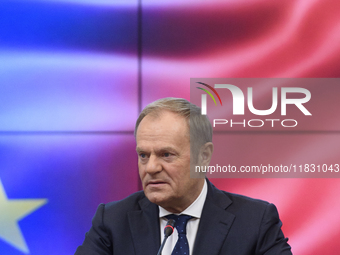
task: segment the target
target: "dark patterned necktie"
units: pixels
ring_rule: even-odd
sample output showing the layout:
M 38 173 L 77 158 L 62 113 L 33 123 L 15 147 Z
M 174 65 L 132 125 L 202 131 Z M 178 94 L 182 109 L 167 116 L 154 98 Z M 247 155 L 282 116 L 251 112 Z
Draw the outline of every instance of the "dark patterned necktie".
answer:
M 176 215 L 172 214 L 166 216 L 167 220 L 172 219 L 176 221 L 175 224 L 178 234 L 178 240 L 176 244 L 172 253 L 172 255 L 189 255 L 189 248 L 188 241 L 186 235 L 186 227 L 188 220 L 192 219 L 194 217 L 187 215 Z

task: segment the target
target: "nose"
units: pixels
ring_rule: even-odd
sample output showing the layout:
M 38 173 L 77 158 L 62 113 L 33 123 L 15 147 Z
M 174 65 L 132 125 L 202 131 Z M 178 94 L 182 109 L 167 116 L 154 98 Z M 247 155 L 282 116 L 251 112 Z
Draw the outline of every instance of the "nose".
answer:
M 151 155 L 146 165 L 146 170 L 145 168 L 146 173 L 147 173 L 151 175 L 155 174 L 162 171 L 162 166 L 159 161 L 157 157 L 153 155 Z

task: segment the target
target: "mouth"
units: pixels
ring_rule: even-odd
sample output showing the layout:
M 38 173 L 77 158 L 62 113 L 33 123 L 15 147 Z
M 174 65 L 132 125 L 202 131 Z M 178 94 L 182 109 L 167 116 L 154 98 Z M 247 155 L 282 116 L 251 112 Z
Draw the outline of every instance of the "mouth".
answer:
M 159 187 L 167 184 L 167 182 L 160 180 L 150 180 L 152 181 L 148 181 L 146 186 L 153 187 Z

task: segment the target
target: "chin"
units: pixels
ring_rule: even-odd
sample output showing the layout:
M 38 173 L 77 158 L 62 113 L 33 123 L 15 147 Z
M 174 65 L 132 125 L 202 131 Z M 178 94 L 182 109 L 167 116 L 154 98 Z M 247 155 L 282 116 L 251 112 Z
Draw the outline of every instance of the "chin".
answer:
M 167 201 L 166 200 L 161 194 L 156 194 L 156 192 L 149 192 L 144 194 L 146 195 L 146 196 L 149 200 L 151 202 L 158 205 L 163 207 L 162 204 L 163 204 Z

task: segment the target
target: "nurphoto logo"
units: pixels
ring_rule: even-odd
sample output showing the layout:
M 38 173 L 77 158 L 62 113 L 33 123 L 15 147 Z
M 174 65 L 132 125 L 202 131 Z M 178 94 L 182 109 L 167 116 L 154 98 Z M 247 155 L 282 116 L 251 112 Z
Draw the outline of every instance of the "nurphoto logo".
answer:
M 222 98 L 220 97 L 222 90 L 228 90 L 232 96 L 232 112 L 233 116 L 240 116 L 245 115 L 245 105 L 247 105 L 249 112 L 257 116 L 267 116 L 276 112 L 279 107 L 280 109 L 280 116 L 287 116 L 287 105 L 293 105 L 307 117 L 312 115 L 308 110 L 304 104 L 310 101 L 311 97 L 311 93 L 308 89 L 299 87 L 280 87 L 280 106 L 278 106 L 279 96 L 277 87 L 271 87 L 271 107 L 268 109 L 256 109 L 254 105 L 253 88 L 251 87 L 247 87 L 247 96 L 245 100 L 245 95 L 241 88 L 235 85 L 229 84 L 214 84 L 214 87 L 202 82 L 195 82 L 206 87 L 212 91 L 214 96 L 209 90 L 199 87 L 195 87 L 205 92 L 204 94 L 201 94 L 201 114 L 206 116 L 208 111 L 207 94 L 211 97 L 216 106 L 217 104 L 214 95 L 217 97 L 222 107 Z M 278 119 L 274 118 L 272 119 L 268 118 L 264 119 L 250 119 L 248 120 L 244 119 L 240 122 L 232 119 L 214 118 L 212 123 L 214 128 L 218 125 L 224 125 L 228 124 L 231 127 L 238 125 L 245 127 L 262 127 L 268 123 L 273 128 L 277 122 L 280 122 L 281 126 L 287 128 L 296 127 L 298 124 L 297 120 L 293 119 Z M 290 99 L 289 95 L 294 93 L 295 97 Z M 218 93 L 217 88 L 219 90 L 220 94 Z

